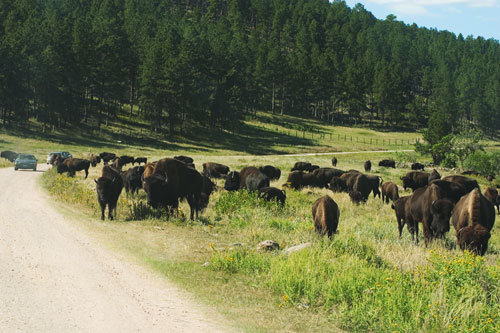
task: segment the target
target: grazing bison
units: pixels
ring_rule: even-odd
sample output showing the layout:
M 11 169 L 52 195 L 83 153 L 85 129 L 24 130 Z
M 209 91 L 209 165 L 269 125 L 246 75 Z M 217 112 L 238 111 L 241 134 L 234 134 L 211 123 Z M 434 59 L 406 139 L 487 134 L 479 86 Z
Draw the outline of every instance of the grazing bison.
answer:
M 402 231 L 405 224 L 407 224 L 407 228 L 412 238 L 412 242 L 414 239 L 414 231 L 415 233 L 414 223 L 409 221 L 407 222 L 406 218 L 408 215 L 410 205 L 408 203 L 411 196 L 405 196 L 395 200 L 391 206 L 391 208 L 395 210 L 396 217 L 398 225 L 399 237 L 401 240 Z M 417 240 L 418 238 L 418 232 L 417 234 Z
M 475 188 L 479 188 L 479 186 L 476 180 L 464 176 L 458 175 L 450 175 L 452 176 L 447 176 L 442 178 L 442 180 L 451 182 L 459 185 L 462 186 L 465 191 L 466 192 L 461 195 L 465 195 L 465 194 L 470 192 Z
M 113 215 L 112 213 L 114 210 L 116 218 L 116 208 L 117 202 L 122 190 L 123 186 L 123 181 L 118 170 L 115 169 L 111 166 L 104 166 L 102 170 L 102 174 L 100 178 L 94 181 L 96 182 L 96 190 L 98 198 L 99 203 L 101 208 L 101 219 L 104 220 L 104 212 L 107 204 L 108 206 L 108 216 L 109 220 L 113 220 Z
M 91 154 L 91 155 L 89 159 L 90 163 L 91 163 L 92 167 L 96 167 L 97 165 L 97 164 L 101 162 L 101 157 L 98 155 Z
M 305 173 L 302 171 L 294 171 L 290 173 L 289 173 L 286 184 L 282 186 L 289 187 L 290 187 L 296 190 L 306 186 L 315 187 L 321 187 L 321 185 L 316 176 L 312 173 Z
M 1 158 L 4 158 L 10 161 L 10 162 L 14 162 L 17 157 L 18 154 L 13 151 L 6 150 L 1 152 L 0 155 Z
M 307 167 L 305 171 L 312 172 L 315 170 L 319 169 L 320 167 L 317 165 L 312 165 L 308 167 L 308 169 Z
M 409 172 L 404 176 L 400 178 L 402 181 L 404 189 L 411 188 L 413 192 L 414 191 L 419 188 L 424 187 L 428 184 L 429 174 L 424 172 L 416 171 L 412 171 L 410 172 Z
M 282 207 L 283 206 L 285 205 L 286 195 L 285 191 L 274 187 L 263 187 L 259 189 L 258 193 L 258 197 L 263 199 L 267 201 L 271 201 L 274 200 L 280 203 Z
M 347 192 L 348 190 L 347 185 L 345 181 L 339 177 L 332 177 L 332 178 L 329 184 L 329 189 L 333 192 Z
M 396 184 L 392 182 L 386 182 L 382 184 L 382 201 L 389 204 L 389 200 L 395 201 L 399 199 L 399 195 L 398 188 L 397 184 Z
M 179 156 L 175 156 L 174 159 L 181 161 L 187 164 L 192 164 L 194 162 L 193 158 L 186 156 L 181 155 Z
M 380 194 L 380 185 L 382 184 L 383 180 L 380 176 L 370 175 L 366 175 L 366 176 L 369 181 L 370 186 L 372 193 L 373 191 L 374 199 L 377 195 L 380 199 L 381 192 Z
M 371 162 L 372 161 L 368 160 L 364 162 L 364 170 L 367 172 L 371 170 Z
M 68 172 L 70 177 L 74 177 L 76 172 L 84 170 L 85 172 L 85 180 L 88 176 L 88 170 L 90 166 L 90 161 L 85 159 L 75 158 L 67 158 L 63 160 L 59 157 L 56 161 L 57 171 L 59 173 Z
M 201 174 L 194 169 L 187 167 L 185 163 L 175 159 L 165 158 L 157 162 L 153 170 L 153 174 L 144 179 L 144 189 L 147 194 L 148 204 L 154 208 L 163 207 L 172 210 L 178 208 L 178 200 L 187 199 L 190 209 L 190 217 L 193 221 L 195 213 L 197 218 L 198 216 L 201 192 L 203 184 L 203 180 Z
M 281 171 L 280 169 L 270 165 L 266 165 L 266 166 L 259 167 L 259 170 L 268 177 L 271 181 L 274 180 L 278 180 L 281 176 Z
M 135 159 L 131 156 L 123 155 L 114 160 L 113 164 L 117 169 L 121 170 L 123 166 L 130 163 L 134 163 Z
M 244 167 L 240 172 L 234 171 L 231 172 L 227 175 L 226 180 L 224 187 L 226 190 L 231 191 L 245 188 L 251 191 L 256 191 L 262 187 L 269 187 L 269 178 L 264 174 L 256 167 Z
M 144 166 L 136 166 L 132 168 L 131 168 L 124 172 L 122 172 L 122 177 L 125 189 L 127 194 L 130 192 L 132 195 L 137 194 L 140 188 L 142 188 L 142 176 L 144 172 Z
M 411 164 L 411 169 L 414 170 L 424 170 L 425 167 L 424 164 L 423 164 L 416 162 Z
M 113 160 L 116 156 L 116 154 L 107 152 L 103 152 L 99 154 L 100 158 L 102 159 L 103 163 L 107 164 L 109 161 Z
M 429 174 L 428 179 L 428 183 L 432 182 L 430 181 L 441 179 L 441 176 L 436 169 L 432 169 L 434 170 Z
M 292 168 L 291 171 L 309 171 L 307 170 L 311 167 L 311 163 L 309 162 L 296 162 Z
M 331 163 L 332 161 L 332 166 L 335 167 L 336 167 L 338 161 L 336 157 L 333 157 Z
M 422 221 L 423 227 L 423 231 L 424 241 L 427 243 L 434 238 L 439 238 L 443 237 L 445 233 L 449 231 L 450 226 L 449 222 L 454 203 L 447 198 L 447 193 L 442 188 L 433 182 L 425 187 L 416 189 L 410 199 L 409 205 L 410 205 L 406 218 L 407 223 L 413 223 L 417 236 L 416 240 L 418 243 L 418 223 Z
M 134 159 L 134 162 L 132 162 L 133 166 L 136 162 L 137 163 L 140 165 L 142 163 L 147 164 L 147 158 L 145 157 L 138 157 Z
M 211 178 L 225 178 L 227 174 L 228 174 L 230 169 L 228 166 L 221 164 L 213 162 L 206 162 L 208 163 L 203 163 L 203 174 Z
M 396 164 L 394 160 L 384 159 L 386 160 L 382 160 L 379 162 L 379 166 L 386 167 L 396 168 Z
M 330 237 L 337 232 L 338 225 L 340 213 L 338 206 L 333 199 L 326 195 L 315 201 L 312 207 L 312 214 L 314 222 L 316 232 L 322 235 L 326 234 Z
M 326 188 L 328 187 L 328 185 L 333 177 L 339 177 L 346 172 L 342 170 L 333 168 L 320 168 L 313 171 L 312 174 L 316 177 L 319 182 L 321 187 Z
M 373 186 L 372 182 L 367 175 L 361 174 L 360 172 L 356 178 L 352 190 L 350 194 L 352 200 L 357 203 L 353 198 L 352 192 L 357 193 L 355 192 L 359 192 L 361 199 L 362 202 L 366 202 L 373 188 Z M 377 182 L 378 184 L 378 180 L 377 178 Z
M 500 196 L 499 198 L 497 189 L 490 187 L 489 187 L 485 190 L 484 195 L 494 206 L 496 206 L 498 214 L 500 215 Z
M 347 187 L 347 191 L 352 191 L 354 184 L 358 175 L 361 174 L 360 172 L 353 170 L 345 173 L 340 176 L 340 179 L 344 181 Z
M 452 218 L 452 223 L 456 231 L 457 245 L 463 250 L 469 250 L 480 255 L 484 255 L 487 249 L 489 240 L 491 236 L 490 232 L 494 224 L 495 218 L 495 211 L 491 202 L 481 194 L 479 188 L 474 188 L 472 191 L 462 197 L 454 208 Z

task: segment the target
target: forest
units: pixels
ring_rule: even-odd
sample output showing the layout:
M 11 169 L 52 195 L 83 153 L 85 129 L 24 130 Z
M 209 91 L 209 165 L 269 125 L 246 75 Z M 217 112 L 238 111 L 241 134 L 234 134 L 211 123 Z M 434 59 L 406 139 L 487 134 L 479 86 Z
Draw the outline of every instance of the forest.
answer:
M 4 127 L 34 119 L 42 124 L 45 131 L 84 124 L 98 129 L 121 111 L 129 113 L 131 121 L 141 119 L 149 124 L 152 131 L 172 135 L 187 121 L 212 128 L 228 126 L 257 111 L 317 118 L 332 123 L 346 124 L 362 122 L 384 127 L 403 126 L 417 131 L 435 123 L 440 136 L 474 126 L 490 134 L 499 127 L 500 99 L 500 46 L 497 40 L 461 35 L 405 24 L 391 14 L 381 21 L 359 4 L 350 9 L 344 1 L 304 0 L 0 0 L 0 116 Z

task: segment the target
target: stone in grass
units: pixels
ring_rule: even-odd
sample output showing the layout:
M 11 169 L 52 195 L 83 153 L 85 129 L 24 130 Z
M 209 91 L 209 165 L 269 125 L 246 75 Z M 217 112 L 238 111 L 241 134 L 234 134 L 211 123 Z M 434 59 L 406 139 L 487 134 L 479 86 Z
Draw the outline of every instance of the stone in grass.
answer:
M 288 248 L 289 249 L 285 250 L 285 254 L 288 255 L 292 254 L 291 253 L 300 251 L 311 246 L 313 244 L 310 242 L 306 242 L 308 243 L 304 243 Z
M 280 250 L 280 247 L 278 243 L 274 241 L 270 240 L 266 240 L 258 244 L 257 249 L 257 251 L 269 251 Z

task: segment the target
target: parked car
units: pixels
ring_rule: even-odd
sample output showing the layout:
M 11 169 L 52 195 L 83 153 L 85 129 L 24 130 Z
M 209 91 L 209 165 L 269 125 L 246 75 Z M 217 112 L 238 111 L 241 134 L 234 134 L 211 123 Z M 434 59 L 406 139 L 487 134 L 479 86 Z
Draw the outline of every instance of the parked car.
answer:
M 50 164 L 50 161 L 52 157 L 52 155 L 59 155 L 64 159 L 68 158 L 72 158 L 72 154 L 66 151 L 65 151 L 63 152 L 53 152 L 49 153 L 47 157 L 46 164 Z
M 19 154 L 16 159 L 15 161 L 14 170 L 23 169 L 31 169 L 36 172 L 37 166 L 37 162 L 36 157 L 30 154 Z

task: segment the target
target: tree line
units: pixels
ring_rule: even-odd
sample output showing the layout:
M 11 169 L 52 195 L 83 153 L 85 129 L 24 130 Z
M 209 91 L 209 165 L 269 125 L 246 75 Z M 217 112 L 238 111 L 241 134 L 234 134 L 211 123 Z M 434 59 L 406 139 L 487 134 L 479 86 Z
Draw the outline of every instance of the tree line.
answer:
M 403 125 L 415 129 L 428 128 L 427 140 L 435 142 L 445 135 L 464 127 L 477 127 L 489 132 L 499 127 L 500 95 L 500 47 L 497 40 L 471 37 L 405 24 L 392 15 L 380 21 L 359 4 L 350 9 L 344 1 L 308 0 L 0 0 L 0 113 L 4 126 L 34 117 L 48 129 L 86 122 L 100 128 L 121 110 L 148 120 L 152 130 L 173 133 L 186 121 L 193 121 L 210 127 L 234 125 L 246 114 L 260 110 L 322 119 L 329 122 L 370 121 L 385 126 Z

